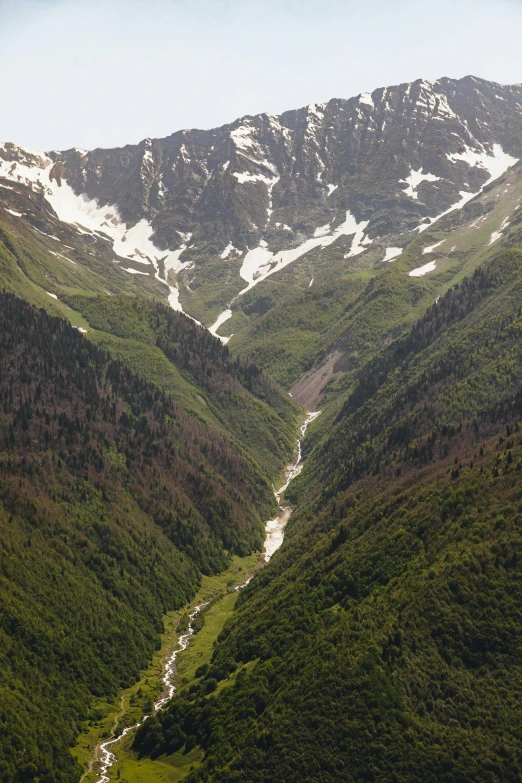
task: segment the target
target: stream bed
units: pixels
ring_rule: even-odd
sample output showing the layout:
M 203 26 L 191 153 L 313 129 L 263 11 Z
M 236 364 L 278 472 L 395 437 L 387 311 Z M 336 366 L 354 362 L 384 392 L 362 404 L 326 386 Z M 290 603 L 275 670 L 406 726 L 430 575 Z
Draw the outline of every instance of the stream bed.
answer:
M 292 508 L 280 504 L 280 498 L 291 482 L 303 469 L 301 443 L 310 424 L 321 412 L 309 412 L 305 421 L 300 429 L 300 437 L 297 441 L 297 460 L 285 469 L 285 482 L 279 490 L 274 490 L 279 507 L 279 513 L 277 517 L 266 522 L 265 531 L 264 559 L 267 563 L 278 548 L 282 545 L 286 526 L 291 514 Z M 189 624 L 187 630 L 179 637 L 177 646 L 166 661 L 164 673 L 162 680 L 164 687 L 162 695 L 154 705 L 153 715 L 161 710 L 171 699 L 175 691 L 173 680 L 175 676 L 175 662 L 178 655 L 187 648 L 194 633 L 192 622 L 196 616 L 207 604 L 206 602 L 195 606 L 189 615 Z M 145 715 L 139 722 L 125 728 L 118 736 L 114 736 L 99 745 L 99 756 L 100 770 L 95 783 L 110 783 L 109 769 L 117 762 L 113 747 L 132 731 L 140 727 L 149 716 Z M 236 586 L 236 590 L 242 589 L 251 580 L 251 575 L 247 580 Z

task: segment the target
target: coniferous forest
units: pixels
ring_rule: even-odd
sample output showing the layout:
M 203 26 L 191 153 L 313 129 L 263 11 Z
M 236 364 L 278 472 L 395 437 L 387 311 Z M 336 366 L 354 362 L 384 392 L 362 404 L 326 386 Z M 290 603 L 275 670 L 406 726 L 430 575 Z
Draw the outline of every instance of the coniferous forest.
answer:
M 80 774 L 69 751 L 89 710 L 91 695 L 110 696 L 134 681 L 155 648 L 165 611 L 180 607 L 193 597 L 201 574 L 223 570 L 232 554 L 246 554 L 263 546 L 263 521 L 275 509 L 270 484 L 231 440 L 212 431 L 153 386 L 142 381 L 120 362 L 113 361 L 61 318 L 52 318 L 11 295 L 0 295 L 0 517 L 1 639 L 0 778 L 4 781 L 74 781 Z M 223 350 L 213 357 L 214 367 L 225 358 Z M 211 352 L 218 342 L 207 338 Z M 188 320 L 188 332 L 197 330 Z

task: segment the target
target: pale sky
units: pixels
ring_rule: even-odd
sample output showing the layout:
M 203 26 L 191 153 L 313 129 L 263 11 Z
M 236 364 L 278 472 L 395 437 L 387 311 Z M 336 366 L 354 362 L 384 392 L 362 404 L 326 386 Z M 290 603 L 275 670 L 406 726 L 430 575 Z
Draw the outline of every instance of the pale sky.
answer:
M 336 97 L 347 98 L 364 91 L 420 78 L 459 77 L 471 74 L 503 83 L 522 82 L 522 0 L 0 0 L 0 139 L 43 150 L 121 146 L 148 137 L 162 137 L 182 128 L 211 128 L 246 114 L 275 113 Z

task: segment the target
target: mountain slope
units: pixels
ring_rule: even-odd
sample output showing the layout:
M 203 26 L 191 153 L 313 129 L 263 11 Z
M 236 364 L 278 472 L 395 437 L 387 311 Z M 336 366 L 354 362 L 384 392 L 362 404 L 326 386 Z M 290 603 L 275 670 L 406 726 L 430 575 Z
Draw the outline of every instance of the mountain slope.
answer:
M 393 259 L 369 268 L 343 269 L 339 261 L 332 260 L 327 268 L 317 272 L 317 261 L 310 262 L 308 275 L 314 275 L 313 287 L 307 284 L 294 294 L 281 273 L 260 284 L 238 304 L 230 323 L 233 330 L 240 324 L 239 334 L 231 340 L 231 347 L 240 354 L 248 354 L 261 366 L 266 368 L 291 391 L 295 399 L 307 407 L 324 406 L 325 402 L 348 388 L 356 371 L 387 342 L 407 331 L 418 317 L 439 297 L 494 254 L 500 245 L 511 246 L 519 243 L 520 204 L 522 199 L 522 166 L 517 164 L 460 209 L 443 217 L 420 235 L 415 234 L 404 248 L 397 248 Z M 286 289 L 286 296 L 277 299 L 275 282 Z M 270 300 L 270 307 L 261 310 L 264 298 Z M 321 401 L 316 402 L 326 384 L 325 395 Z
M 0 581 L 0 674 L 0 766 L 3 780 L 21 783 L 32 780 L 68 782 L 77 780 L 80 772 L 69 751 L 89 711 L 92 696 L 111 696 L 134 681 L 155 650 L 165 611 L 184 605 L 195 593 L 202 573 L 222 571 L 233 553 L 246 554 L 262 547 L 265 521 L 276 507 L 271 486 L 251 457 L 225 431 L 219 432 L 191 414 L 155 386 L 137 377 L 123 363 L 114 361 L 63 320 L 47 316 L 11 294 L 0 294 Z M 179 319 L 188 358 L 196 345 L 202 358 L 215 346 L 213 365 L 207 365 L 223 380 L 243 389 L 230 378 L 225 347 L 182 316 L 168 312 L 171 319 Z M 238 374 L 249 366 L 238 364 Z
M 521 599 L 520 472 L 522 465 L 520 430 L 522 380 L 520 348 L 521 249 L 498 250 L 491 260 L 434 304 L 406 337 L 393 342 L 359 371 L 341 409 L 316 432 L 317 441 L 302 472 L 287 491 L 287 499 L 297 504 L 281 551 L 242 594 L 239 611 L 221 635 L 200 690 L 180 694 L 169 709 L 141 729 L 134 745 L 139 752 L 158 757 L 194 741 L 206 752 L 201 768 L 186 779 L 216 781 L 358 781 L 362 780 L 503 781 L 520 780 Z M 219 681 L 218 696 L 204 696 L 207 677 Z
M 247 360 L 232 361 L 228 351 L 205 331 L 183 316 L 157 302 L 157 280 L 147 290 L 133 284 L 134 277 L 113 266 L 87 266 L 90 256 L 86 249 L 66 250 L 68 257 L 57 256 L 50 246 L 57 247 L 57 242 L 48 237 L 33 236 L 27 226 L 0 217 L 0 286 L 57 315 L 64 317 L 115 358 L 122 361 L 141 377 L 164 390 L 192 416 L 196 416 L 211 429 L 243 446 L 270 480 L 277 480 L 293 454 L 299 409 L 279 388 Z M 123 295 L 115 295 L 121 284 Z

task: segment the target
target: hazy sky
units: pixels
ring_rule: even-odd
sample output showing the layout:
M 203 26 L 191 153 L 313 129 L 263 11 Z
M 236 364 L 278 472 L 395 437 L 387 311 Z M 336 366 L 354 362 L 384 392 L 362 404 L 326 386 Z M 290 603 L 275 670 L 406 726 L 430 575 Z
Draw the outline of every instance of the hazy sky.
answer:
M 164 136 L 184 127 L 214 127 L 241 116 L 265 111 L 275 113 L 336 97 L 347 97 L 385 85 L 443 76 L 461 77 L 469 73 L 504 83 L 522 82 L 522 0 L 0 0 L 0 140 L 20 143 L 39 149 L 52 149 L 106 147 L 134 143 L 147 136 Z

